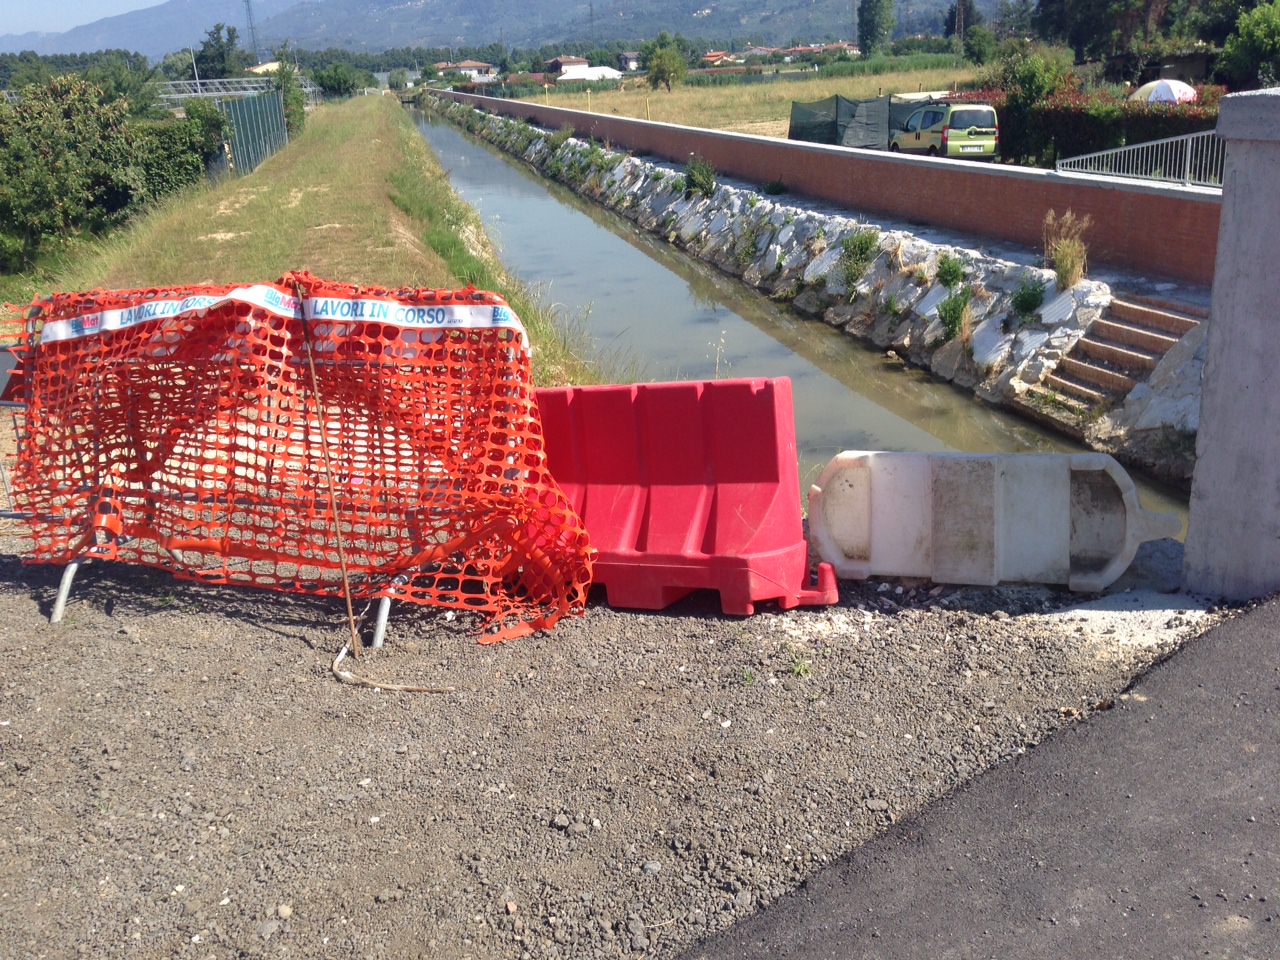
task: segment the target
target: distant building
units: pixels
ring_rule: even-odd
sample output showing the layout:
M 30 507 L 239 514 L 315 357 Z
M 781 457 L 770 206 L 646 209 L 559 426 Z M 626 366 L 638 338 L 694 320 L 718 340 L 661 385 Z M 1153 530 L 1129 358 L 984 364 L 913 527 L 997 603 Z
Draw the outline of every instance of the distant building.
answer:
M 282 65 L 279 61 L 273 61 L 253 66 L 248 68 L 248 72 L 258 75 L 265 75 L 277 73 Z
M 589 61 L 585 58 L 574 56 L 562 55 L 546 62 L 547 73 L 561 73 L 573 67 L 586 67 L 590 66 Z
M 491 64 L 473 60 L 466 60 L 458 62 L 440 62 L 433 65 L 439 74 L 450 72 L 461 73 L 476 82 L 486 82 L 496 79 L 495 67 Z
M 624 51 L 618 55 L 618 67 L 621 71 L 628 72 L 633 72 L 640 69 L 640 54 L 635 51 Z
M 562 72 L 556 79 L 556 83 L 579 82 L 595 82 L 620 79 L 623 75 L 620 71 L 610 67 L 602 66 L 598 67 L 582 66 L 575 66 Z
M 726 51 L 709 51 L 702 57 L 702 62 L 712 67 L 721 66 L 732 63 L 737 62 L 733 54 Z

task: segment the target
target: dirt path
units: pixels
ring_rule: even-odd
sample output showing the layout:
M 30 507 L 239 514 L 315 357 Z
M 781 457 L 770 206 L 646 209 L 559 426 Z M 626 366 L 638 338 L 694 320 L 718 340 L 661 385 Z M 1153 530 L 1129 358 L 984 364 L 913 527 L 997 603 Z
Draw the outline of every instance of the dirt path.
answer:
M 340 604 L 180 583 L 163 574 L 103 565 L 83 570 L 63 625 L 46 623 L 58 571 L 20 566 L 12 527 L 0 547 L 0 940 L 15 957 L 613 957 L 635 952 L 667 957 L 798 885 L 810 872 L 993 763 L 1018 753 L 1120 692 L 1136 672 L 1199 626 L 1170 599 L 1155 629 L 1130 637 L 1105 618 L 1049 613 L 1069 598 L 1043 590 L 941 592 L 848 585 L 839 608 L 727 620 L 706 600 L 688 601 L 664 615 L 620 614 L 600 605 L 554 632 L 498 647 L 477 647 L 469 625 L 429 611 L 398 608 L 385 652 L 359 668 L 372 678 L 457 684 L 457 693 L 442 698 L 393 695 L 339 685 L 328 670 L 343 631 Z

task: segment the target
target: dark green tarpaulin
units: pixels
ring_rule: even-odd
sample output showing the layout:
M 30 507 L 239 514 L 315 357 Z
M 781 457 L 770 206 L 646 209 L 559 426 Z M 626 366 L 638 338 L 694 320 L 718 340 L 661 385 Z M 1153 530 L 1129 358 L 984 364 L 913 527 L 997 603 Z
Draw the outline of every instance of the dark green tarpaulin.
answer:
M 890 129 L 901 127 L 913 111 L 928 102 L 917 98 L 909 99 L 887 96 L 864 100 L 852 100 L 837 95 L 810 103 L 792 102 L 789 139 L 870 149 L 887 149 Z

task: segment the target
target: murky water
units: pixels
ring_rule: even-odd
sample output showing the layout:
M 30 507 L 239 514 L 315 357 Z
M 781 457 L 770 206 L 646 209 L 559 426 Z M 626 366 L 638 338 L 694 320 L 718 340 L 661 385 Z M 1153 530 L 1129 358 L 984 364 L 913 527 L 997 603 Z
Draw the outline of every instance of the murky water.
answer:
M 611 213 L 542 178 L 494 148 L 433 117 L 419 113 L 418 128 L 439 157 L 457 193 L 480 213 L 505 265 L 522 280 L 541 288 L 547 299 L 579 319 L 597 351 L 630 368 L 638 380 L 661 380 L 784 375 L 792 379 L 803 491 L 834 453 L 849 449 L 992 452 L 1077 451 L 1084 447 L 983 403 L 964 392 L 885 356 L 818 322 L 809 321 L 755 293 L 739 281 L 696 261 Z M 1142 499 L 1148 506 L 1185 513 L 1185 500 L 1143 483 Z

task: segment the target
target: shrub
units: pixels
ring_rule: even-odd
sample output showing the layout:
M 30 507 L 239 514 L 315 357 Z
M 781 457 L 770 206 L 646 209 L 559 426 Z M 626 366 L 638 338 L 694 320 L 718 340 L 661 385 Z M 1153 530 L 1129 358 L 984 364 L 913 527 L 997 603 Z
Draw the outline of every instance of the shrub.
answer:
M 937 266 L 936 275 L 937 281 L 949 289 L 953 289 L 965 279 L 964 263 L 957 257 L 945 253 L 940 256 Z
M 780 195 L 786 192 L 787 188 L 785 182 L 780 179 L 769 182 L 763 185 L 762 189 L 765 194 L 773 196 Z
M 99 229 L 119 221 L 136 194 L 128 172 L 130 153 L 125 122 L 126 102 L 104 103 L 101 91 L 82 80 L 66 75 L 41 86 L 27 86 L 19 103 L 11 105 L 0 102 L 0 232 L 21 240 L 21 261 L 31 262 L 43 238 L 81 228 Z
M 716 187 L 716 172 L 714 167 L 708 162 L 697 154 L 692 154 L 685 169 L 685 177 L 688 193 L 699 193 L 709 198 L 714 192 Z
M 129 125 L 131 156 L 136 171 L 141 200 L 152 201 L 183 188 L 200 182 L 204 178 L 206 161 L 201 151 L 202 130 L 198 121 L 170 119 L 137 121 Z
M 966 287 L 944 300 L 937 308 L 938 316 L 942 323 L 946 342 L 960 337 L 962 342 L 967 344 L 970 339 L 973 314 L 971 305 L 972 291 Z
M 880 232 L 873 228 L 863 228 L 843 239 L 837 265 L 843 282 L 852 298 L 855 286 L 879 253 Z
M 1083 237 L 1093 222 L 1088 215 L 1078 219 L 1070 209 L 1059 217 L 1051 210 L 1046 214 L 1043 224 L 1043 231 L 1045 264 L 1056 271 L 1058 290 L 1066 290 L 1078 283 L 1085 275 L 1087 267 L 1087 249 Z
M 1043 303 L 1045 291 L 1045 284 L 1039 280 L 1029 279 L 1022 282 L 1012 296 L 1012 308 L 1019 317 L 1031 317 L 1039 310 Z

